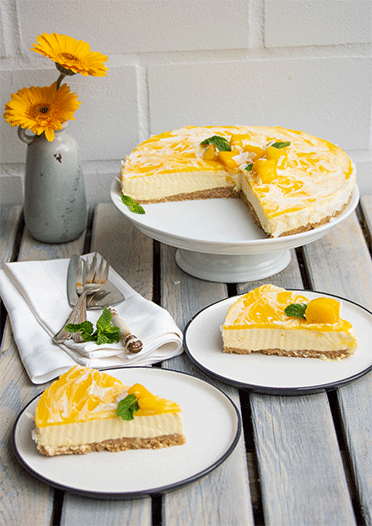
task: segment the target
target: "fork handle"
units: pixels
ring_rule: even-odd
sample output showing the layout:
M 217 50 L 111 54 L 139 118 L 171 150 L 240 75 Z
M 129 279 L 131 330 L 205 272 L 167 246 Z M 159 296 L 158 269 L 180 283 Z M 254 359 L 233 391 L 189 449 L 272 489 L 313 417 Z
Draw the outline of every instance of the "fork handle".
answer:
M 52 338 L 53 342 L 57 344 L 62 343 L 68 339 L 72 338 L 77 342 L 83 341 L 80 336 L 80 333 L 77 334 L 78 338 L 73 338 L 73 334 L 66 331 L 64 327 L 68 324 L 72 323 L 75 324 L 82 323 L 86 318 L 86 299 L 88 291 L 84 291 L 79 298 L 76 304 L 72 310 L 68 318 L 59 332 Z

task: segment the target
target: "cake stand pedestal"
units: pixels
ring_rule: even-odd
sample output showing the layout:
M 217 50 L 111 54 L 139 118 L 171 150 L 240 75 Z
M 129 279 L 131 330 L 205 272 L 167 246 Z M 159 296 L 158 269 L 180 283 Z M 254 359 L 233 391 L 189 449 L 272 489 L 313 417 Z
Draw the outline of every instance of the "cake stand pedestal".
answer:
M 175 259 L 178 266 L 187 273 L 195 277 L 205 280 L 210 281 L 230 283 L 254 281 L 268 277 L 278 273 L 284 269 L 290 262 L 291 256 L 289 250 L 283 250 L 266 254 L 230 255 L 207 254 L 179 248 L 176 252 Z

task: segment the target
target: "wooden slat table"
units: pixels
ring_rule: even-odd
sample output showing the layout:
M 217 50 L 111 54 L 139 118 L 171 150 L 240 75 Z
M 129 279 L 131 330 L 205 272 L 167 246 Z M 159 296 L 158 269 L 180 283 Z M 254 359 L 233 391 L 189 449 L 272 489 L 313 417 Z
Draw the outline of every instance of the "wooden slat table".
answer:
M 211 473 L 192 483 L 169 493 L 135 500 L 102 500 L 85 498 L 51 488 L 35 479 L 20 467 L 10 447 L 10 438 L 15 419 L 25 405 L 48 385 L 36 386 L 31 383 L 20 361 L 4 309 L 2 315 L 2 348 L 0 364 L 1 456 L 0 525 L 58 525 L 215 526 L 242 526 L 259 525 L 308 526 L 372 525 L 372 371 L 335 391 L 301 396 L 273 396 L 239 390 L 205 376 L 184 354 L 159 366 L 187 372 L 207 380 L 228 395 L 242 412 L 243 430 L 238 445 L 230 457 Z M 249 290 L 263 282 L 231 284 L 212 283 L 191 277 L 177 267 L 174 256 L 175 249 L 152 240 L 141 233 L 110 204 L 101 204 L 91 213 L 88 230 L 77 240 L 62 245 L 42 244 L 30 237 L 24 226 L 21 206 L 4 207 L 1 212 L 1 262 L 68 258 L 74 253 L 100 252 L 129 284 L 144 297 L 160 304 L 170 312 L 181 329 L 201 309 L 214 302 Z M 290 288 L 313 289 L 346 297 L 372 311 L 372 262 L 371 257 L 372 197 L 364 196 L 356 212 L 319 241 L 293 251 L 290 265 L 280 273 L 263 281 Z

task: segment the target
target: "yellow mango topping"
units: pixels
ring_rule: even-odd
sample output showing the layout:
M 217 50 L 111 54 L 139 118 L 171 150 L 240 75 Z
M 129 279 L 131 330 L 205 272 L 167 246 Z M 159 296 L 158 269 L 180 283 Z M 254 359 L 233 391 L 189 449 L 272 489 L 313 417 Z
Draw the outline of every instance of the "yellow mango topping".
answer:
M 238 155 L 238 153 L 235 149 L 231 151 L 219 151 L 218 154 L 218 160 L 227 167 L 230 171 L 234 171 L 238 166 L 236 162 L 233 158 L 234 156 Z
M 251 138 L 250 134 L 232 134 L 230 140 L 230 144 L 232 147 L 237 146 L 242 146 L 243 142 L 244 141 L 251 140 Z
M 152 394 L 144 387 L 140 384 L 137 383 L 128 389 L 128 394 L 134 394 L 137 399 L 139 407 L 139 411 L 135 413 L 135 416 L 151 415 L 171 412 L 172 413 L 178 412 L 182 409 L 180 407 L 177 403 L 159 397 Z
M 217 161 L 217 152 L 215 146 L 212 144 L 210 144 L 205 150 L 203 155 L 203 159 L 206 161 Z
M 263 159 L 259 159 L 253 163 L 253 171 L 261 180 L 263 184 L 268 184 L 277 178 L 276 164 L 274 160 Z
M 277 148 L 273 146 L 268 146 L 266 149 L 266 158 L 269 159 L 274 159 L 277 163 L 282 156 L 287 157 L 288 153 L 287 147 L 285 148 Z
M 312 300 L 308 303 L 305 314 L 306 320 L 309 323 L 328 323 L 333 324 L 337 322 L 340 316 L 340 303 L 336 299 L 330 298 L 321 297 Z
M 248 152 L 254 155 L 250 155 L 251 158 L 256 160 L 261 157 L 265 154 L 265 150 L 263 147 L 253 144 L 248 144 L 243 146 L 243 152 Z

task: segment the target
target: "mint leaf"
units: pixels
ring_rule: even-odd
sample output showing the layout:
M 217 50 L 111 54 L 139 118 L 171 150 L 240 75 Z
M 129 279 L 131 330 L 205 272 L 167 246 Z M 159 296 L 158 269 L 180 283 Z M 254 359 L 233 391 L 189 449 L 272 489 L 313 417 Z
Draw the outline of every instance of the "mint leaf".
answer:
M 296 317 L 300 318 L 305 319 L 305 313 L 307 306 L 307 304 L 298 304 L 294 303 L 287 306 L 284 311 L 287 316 L 292 317 Z
M 72 333 L 81 332 L 81 336 L 84 341 L 94 341 L 95 339 L 92 335 L 93 331 L 93 327 L 92 323 L 86 320 L 85 321 L 79 324 L 69 324 L 64 327 L 67 332 Z
M 271 144 L 269 142 L 269 145 L 278 149 L 281 149 L 290 146 L 291 143 L 290 142 L 286 142 L 278 141 Z
M 215 135 L 201 142 L 202 147 L 203 146 L 207 145 L 212 144 L 220 151 L 231 151 L 231 148 L 229 142 L 223 137 Z
M 134 394 L 130 394 L 124 399 L 119 401 L 116 411 L 116 415 L 124 420 L 134 420 L 134 412 L 138 412 L 139 408 L 138 402 L 136 397 Z
M 252 171 L 253 165 L 253 163 L 251 163 L 247 165 L 245 169 L 245 170 L 250 171 Z
M 79 324 L 70 324 L 66 325 L 65 330 L 70 333 L 81 332 L 81 336 L 84 341 L 93 341 L 97 343 L 97 345 L 116 343 L 120 341 L 120 328 L 111 325 L 112 314 L 105 306 L 100 317 L 97 321 L 96 329 L 93 333 L 93 324 L 87 320 Z
M 143 207 L 131 197 L 123 194 L 121 194 L 121 199 L 124 205 L 128 206 L 130 210 L 134 213 L 141 214 L 145 214 L 145 211 Z

